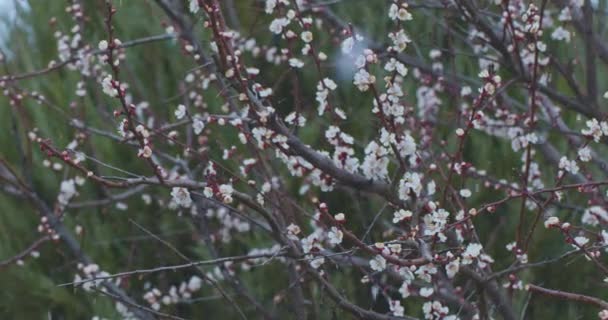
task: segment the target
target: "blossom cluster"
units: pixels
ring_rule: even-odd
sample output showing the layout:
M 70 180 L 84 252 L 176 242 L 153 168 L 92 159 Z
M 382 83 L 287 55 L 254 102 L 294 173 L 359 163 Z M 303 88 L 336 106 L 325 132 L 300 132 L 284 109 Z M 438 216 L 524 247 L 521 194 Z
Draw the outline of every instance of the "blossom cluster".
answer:
M 407 0 L 391 0 L 382 4 L 383 34 L 379 36 L 332 11 L 332 4 L 302 0 L 269 0 L 254 2 L 259 16 L 248 30 L 239 4 L 215 0 L 184 0 L 184 6 L 159 6 L 168 18 L 162 36 L 130 41 L 118 40 L 114 26 L 121 7 L 106 1 L 104 38 L 91 40 L 81 27 L 89 22 L 80 4 L 66 7 L 73 20 L 70 26 L 56 26 L 57 59 L 38 75 L 65 68 L 76 75 L 73 112 L 66 113 L 70 135 L 64 148 L 42 123 L 27 128 L 28 143 L 40 145 L 40 165 L 57 179 L 53 197 L 43 197 L 0 161 L 0 181 L 7 181 L 6 190 L 32 200 L 41 215 L 37 233 L 57 244 L 63 241 L 78 259 L 73 284 L 91 294 L 100 291 L 115 299 L 115 310 L 125 319 L 161 316 L 186 310 L 211 293 L 244 317 L 240 304 L 245 298 L 257 314 L 269 319 L 295 311 L 301 320 L 323 308 L 338 308 L 354 317 L 374 319 L 420 317 L 431 320 L 514 318 L 529 311 L 517 303 L 531 292 L 598 305 L 592 289 L 583 297 L 542 287 L 544 276 L 533 269 L 575 256 L 607 280 L 605 258 L 608 244 L 608 166 L 602 159 L 608 134 L 608 119 L 600 107 L 607 103 L 608 93 L 601 98 L 594 61 L 606 58 L 584 17 L 597 13 L 588 1 L 536 4 L 531 1 L 496 1 L 486 10 L 478 10 L 476 1 L 457 0 L 419 5 Z M 96 206 L 102 216 L 120 224 L 127 220 L 150 238 L 142 246 L 150 248 L 159 267 L 124 262 L 115 274 L 103 270 L 85 252 L 88 234 L 97 227 L 74 213 Z M 189 68 L 165 90 L 177 94 L 163 100 L 132 77 L 134 60 L 126 53 L 131 47 L 169 39 L 178 50 L 175 56 L 155 57 L 170 65 L 173 58 Z M 0 85 L 11 106 L 24 107 L 30 99 L 41 105 L 57 107 L 45 95 L 20 86 L 18 77 L 6 76 Z M 418 31 L 428 12 L 449 12 L 436 27 L 443 41 L 431 41 Z M 181 226 L 175 245 L 135 221 L 136 211 L 145 212 L 149 229 L 164 232 L 163 226 Z M 585 61 L 562 61 L 555 53 L 569 43 L 585 44 Z M 286 285 L 272 293 L 273 310 L 266 310 L 268 293 L 255 288 L 265 275 Z M 104 123 L 93 122 L 82 108 L 89 100 L 104 104 Z M 110 141 L 119 160 L 96 150 L 101 144 L 97 138 Z M 584 82 L 569 68 L 586 63 Z M 166 264 L 165 250 L 180 258 L 180 264 Z M 371 300 L 384 302 L 385 307 L 368 308 Z M 599 311 L 598 318 L 608 320 L 608 310 Z M 107 208 L 120 213 L 105 216 Z M 580 40 L 576 28 L 586 32 Z M 31 256 L 41 254 L 34 245 Z M 257 270 L 274 270 L 264 275 Z

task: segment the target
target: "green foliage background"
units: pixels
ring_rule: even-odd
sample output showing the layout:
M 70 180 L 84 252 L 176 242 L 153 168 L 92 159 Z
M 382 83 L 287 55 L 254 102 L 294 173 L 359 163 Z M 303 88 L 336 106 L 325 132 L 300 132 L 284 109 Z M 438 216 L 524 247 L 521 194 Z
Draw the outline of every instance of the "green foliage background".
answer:
M 128 200 L 129 210 L 121 211 L 112 206 L 92 209 L 69 210 L 64 223 L 71 228 L 81 224 L 86 231 L 80 239 L 83 248 L 105 271 L 114 272 L 184 262 L 143 233 L 127 220 L 136 221 L 173 244 L 194 260 L 210 258 L 190 220 L 155 206 L 144 206 L 139 196 Z M 24 267 L 13 266 L 0 270 L 0 319 L 86 319 L 96 315 L 115 320 L 118 316 L 108 298 L 57 285 L 74 280 L 75 258 L 60 244 L 47 244 L 42 247 L 40 259 L 27 259 Z M 52 138 L 55 145 L 64 146 L 69 143 L 73 132 L 64 115 L 50 107 L 26 99 L 22 107 L 11 107 L 5 97 L 0 97 L 0 156 L 32 178 L 35 189 L 51 204 L 56 198 L 60 181 L 70 170 L 54 172 L 42 166 L 43 153 L 26 139 L 27 130 L 37 127 L 41 136 Z M 191 60 L 183 56 L 178 42 L 169 40 L 126 49 L 128 62 L 123 64 L 125 81 L 130 82 L 135 101 L 148 100 L 157 114 L 171 118 L 177 102 L 170 99 L 178 94 L 178 81 L 194 66 Z M 57 58 L 56 40 L 48 19 L 56 18 L 55 29 L 68 33 L 73 21 L 65 11 L 65 1 L 45 1 L 29 0 L 29 10 L 20 11 L 21 22 L 12 29 L 8 43 L 9 53 L 8 72 L 19 73 L 41 69 Z M 66 115 L 84 111 L 89 125 L 113 131 L 115 127 L 107 112 L 118 106 L 101 95 L 98 84 L 87 79 L 87 88 L 96 90 L 98 94 L 89 94 L 71 108 L 77 82 L 82 80 L 77 73 L 62 70 L 18 83 L 21 87 L 41 92 Z M 23 201 L 0 193 L 0 260 L 20 252 L 37 238 L 38 215 L 33 207 Z M 523 279 L 548 286 L 608 298 L 599 276 L 582 257 L 522 273 Z M 118 37 L 124 41 L 164 33 L 160 22 L 168 20 L 152 1 L 142 0 L 115 1 L 118 11 L 114 25 Z M 465 159 L 501 178 L 516 180 L 520 161 L 507 142 L 476 133 L 466 148 Z M 503 247 L 513 238 L 514 222 L 518 202 L 491 215 L 478 218 L 477 225 L 483 243 L 492 241 L 486 249 L 496 258 L 495 271 L 507 267 L 512 258 Z M 387 29 L 386 1 L 349 0 L 333 3 L 332 8 L 341 16 L 377 39 L 383 39 Z M 409 25 L 415 44 L 409 52 L 428 62 L 428 50 L 444 46 L 449 36 L 437 25 L 455 17 L 438 15 L 432 10 L 416 10 Z M 287 320 L 291 311 L 272 301 L 276 293 L 284 293 L 289 281 L 281 274 L 282 264 L 273 264 L 244 274 L 243 281 L 270 310 L 277 309 Z M 370 114 L 371 99 L 342 84 L 339 93 L 343 107 L 350 115 L 346 130 L 366 142 L 375 132 Z M 560 303 L 535 296 L 530 303 L 530 319 L 592 319 L 598 310 L 571 303 Z M 218 299 L 216 291 L 206 288 L 197 296 L 205 298 L 175 307 L 183 317 L 195 319 L 225 319 L 237 317 L 232 309 Z M 354 192 L 320 194 L 335 212 L 362 211 L 353 225 L 362 227 L 355 232 L 361 233 L 383 204 L 363 200 Z M 96 157 L 132 172 L 149 174 L 134 155 L 134 150 L 101 137 L 92 137 Z M 84 32 L 84 39 L 93 45 L 106 37 L 103 21 L 103 1 L 85 0 L 84 5 L 89 19 Z M 537 233 L 537 243 L 530 253 L 530 259 L 535 262 L 568 251 L 559 235 L 542 230 Z M 354 270 L 343 270 L 343 274 L 335 279 L 339 288 L 362 306 L 372 306 L 369 289 L 358 282 L 360 275 Z M 264 34 L 268 24 L 262 10 L 253 8 L 252 0 L 236 0 L 239 16 L 252 34 Z M 349 318 L 320 292 L 320 288 L 310 283 L 317 318 L 333 319 Z M 252 232 L 238 237 L 232 244 L 221 248 L 223 255 L 245 254 L 246 247 L 267 246 L 269 240 Z M 140 290 L 147 279 L 164 288 L 184 280 L 191 271 L 157 274 L 130 281 L 129 285 Z M 476 59 L 463 55 L 444 61 L 445 68 L 475 79 L 478 72 Z M 251 60 L 250 64 L 262 69 L 262 83 L 273 83 L 283 72 L 260 60 Z M 317 76 L 314 70 L 303 70 L 304 87 L 309 91 L 305 104 L 314 110 L 314 88 Z M 320 139 L 322 120 L 314 120 L 299 133 L 304 141 L 313 142 Z M 292 101 L 289 84 L 279 85 L 277 97 L 286 97 L 277 104 L 279 112 L 286 114 L 290 110 Z M 450 122 L 459 103 L 445 99 L 439 121 Z M 96 199 L 101 191 L 88 182 L 80 192 L 79 199 Z M 562 59 L 577 55 L 579 47 L 563 47 L 549 48 Z M 411 76 L 404 87 L 414 105 L 417 85 Z M 483 191 L 472 201 L 480 203 L 498 198 L 499 194 Z M 169 191 L 158 188 L 148 188 L 147 192 L 155 198 L 169 199 Z M 212 92 L 208 92 L 209 109 L 219 111 L 220 103 Z M 262 44 L 273 45 L 272 36 L 257 37 Z M 330 52 L 331 39 L 322 38 L 317 40 Z M 519 294 L 516 300 L 521 308 L 529 297 Z M 227 131 L 221 139 L 234 140 L 234 132 Z M 607 84 L 606 73 L 600 73 L 600 84 Z M 214 155 L 221 158 L 221 150 L 212 144 Z M 257 318 L 249 306 L 242 305 L 253 319 Z M 26 150 L 26 161 L 19 156 L 19 148 Z M 117 173 L 102 167 L 101 172 L 109 175 Z M 205 43 L 209 36 L 201 33 L 199 37 Z M 568 92 L 558 79 L 557 88 Z M 447 137 L 451 130 L 448 125 L 443 134 Z M 298 185 L 295 181 L 290 188 L 297 191 Z M 371 238 L 381 235 L 375 229 Z

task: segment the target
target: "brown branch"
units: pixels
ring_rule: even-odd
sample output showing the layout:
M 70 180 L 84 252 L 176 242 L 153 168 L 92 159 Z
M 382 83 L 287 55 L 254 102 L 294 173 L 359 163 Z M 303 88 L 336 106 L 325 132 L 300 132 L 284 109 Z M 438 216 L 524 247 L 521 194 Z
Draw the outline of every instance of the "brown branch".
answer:
M 123 278 L 135 275 L 143 275 L 167 271 L 175 271 L 180 269 L 189 268 L 200 266 L 216 265 L 228 262 L 240 262 L 253 259 L 277 257 L 282 255 L 280 252 L 279 253 L 267 254 L 257 254 L 226 257 L 208 260 L 196 261 L 184 264 L 164 266 L 147 269 L 141 269 L 117 273 L 106 276 L 95 276 L 95 277 L 67 283 L 59 284 L 59 287 L 74 285 L 75 286 L 81 285 L 85 283 L 102 280 L 106 280 L 118 278 Z
M 376 312 L 364 309 L 354 304 L 349 301 L 326 279 L 315 270 L 308 266 L 309 273 L 323 286 L 324 291 L 328 293 L 331 299 L 335 301 L 340 307 L 355 316 L 361 319 L 382 320 L 401 320 L 405 319 L 410 320 L 416 320 L 417 318 L 408 316 L 400 317 L 385 314 L 381 314 Z
M 109 292 L 108 291 L 100 290 L 94 287 L 91 288 L 96 292 L 109 297 L 114 300 L 119 301 L 127 305 L 132 308 L 139 310 L 159 316 L 163 319 L 186 320 L 185 318 L 180 317 L 160 312 L 136 303 L 130 300 L 127 300 L 120 296 Z
M 533 284 L 529 284 L 525 286 L 527 290 L 560 299 L 584 303 L 593 305 L 603 309 L 608 309 L 608 302 L 605 301 L 598 298 L 580 294 L 544 288 Z
M 200 275 L 209 283 L 216 289 L 220 292 L 220 293 L 235 309 L 241 318 L 247 319 L 242 310 L 232 297 L 226 293 L 224 289 L 217 283 L 217 281 L 211 278 L 197 265 L 191 265 L 198 270 Z M 191 264 L 193 263 L 193 261 L 171 244 L 150 231 L 133 220 L 129 219 L 131 223 L 144 232 L 155 239 L 168 248 L 181 258 Z
M 34 242 L 27 248 L 18 254 L 14 256 L 3 261 L 0 261 L 0 270 L 24 258 L 35 250 L 41 245 L 51 239 L 50 238 L 49 236 L 43 236 Z
M 77 61 L 81 59 L 81 57 L 74 57 L 67 60 L 52 65 L 46 68 L 30 72 L 13 75 L 8 75 L 0 76 L 0 81 L 10 81 L 21 80 L 36 77 L 47 74 L 60 69 L 69 64 Z M 115 48 L 126 48 L 149 43 L 154 42 L 175 38 L 178 35 L 172 34 L 161 34 L 159 35 L 151 36 L 137 39 L 125 42 Z M 96 49 L 91 51 L 90 54 L 96 55 L 107 54 L 108 50 L 100 50 Z

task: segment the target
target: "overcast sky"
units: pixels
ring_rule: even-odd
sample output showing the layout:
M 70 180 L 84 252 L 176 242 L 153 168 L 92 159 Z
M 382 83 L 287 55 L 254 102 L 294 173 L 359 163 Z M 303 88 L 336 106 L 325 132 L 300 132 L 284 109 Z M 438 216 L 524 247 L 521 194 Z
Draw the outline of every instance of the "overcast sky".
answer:
M 16 2 L 21 2 L 26 3 L 26 1 L 22 0 L 0 0 L 0 17 L 1 17 L 3 21 L 7 21 L 8 22 L 14 20 L 15 14 L 16 14 L 15 5 Z M 0 29 L 4 31 L 6 26 L 2 26 L 2 29 Z
M 22 8 L 28 8 L 29 4 L 27 0 L 0 0 L 0 47 L 8 56 L 10 59 L 11 55 L 10 46 L 8 46 L 6 37 L 9 30 L 17 23 L 17 11 L 16 9 L 18 5 Z M 59 1 L 57 0 L 36 0 L 39 1 Z
M 7 32 L 10 27 L 14 22 L 16 13 L 15 6 L 16 1 L 23 1 L 21 0 L 0 0 L 0 47 L 5 49 L 5 37 Z

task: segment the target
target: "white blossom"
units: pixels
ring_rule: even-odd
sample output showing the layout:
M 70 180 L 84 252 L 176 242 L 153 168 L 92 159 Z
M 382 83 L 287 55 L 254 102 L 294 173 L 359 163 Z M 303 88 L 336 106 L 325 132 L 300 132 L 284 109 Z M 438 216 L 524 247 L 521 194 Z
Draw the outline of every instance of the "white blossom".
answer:
M 318 269 L 325 261 L 324 257 L 317 257 L 313 259 L 310 262 L 311 267 L 315 268 L 313 269 Z
M 545 220 L 544 225 L 547 228 L 549 228 L 553 226 L 558 226 L 560 222 L 558 217 L 552 216 Z
M 189 193 L 188 189 L 181 187 L 173 187 L 172 190 L 171 195 L 174 202 L 178 205 L 184 207 L 190 207 L 192 203 L 192 200 Z
M 344 54 L 349 54 L 352 52 L 354 45 L 355 40 L 354 39 L 353 37 L 348 37 L 343 41 L 341 45 L 341 49 Z
M 312 32 L 308 31 L 305 31 L 301 33 L 301 38 L 305 43 L 309 43 L 313 40 L 313 36 Z
M 401 52 L 405 50 L 409 42 L 410 43 L 411 42 L 410 38 L 406 35 L 404 30 L 402 29 L 401 29 L 397 32 L 393 32 L 389 33 L 389 38 L 392 40 L 393 44 L 392 48 L 397 52 Z
M 421 296 L 427 298 L 431 296 L 434 292 L 434 289 L 429 287 L 425 287 L 421 288 L 419 293 L 420 295 Z
M 414 193 L 417 197 L 420 196 L 423 186 L 421 182 L 421 177 L 419 173 L 413 172 L 407 172 L 404 176 L 400 181 L 399 186 L 399 198 L 403 200 L 408 200 L 410 197 L 410 193 Z
M 395 212 L 394 211 L 393 223 L 398 223 L 406 219 L 408 219 L 412 217 L 412 212 L 408 210 L 405 210 L 401 209 Z
M 562 157 L 559 162 L 559 168 L 564 170 L 572 174 L 577 174 L 579 170 L 579 168 L 575 160 L 569 160 L 565 157 Z
M 480 256 L 482 248 L 483 248 L 481 244 L 477 243 L 470 243 L 465 250 L 462 255 L 463 259 L 461 263 L 465 265 L 467 264 L 471 264 L 474 259 Z
M 174 114 L 178 120 L 184 118 L 187 112 L 186 108 L 183 104 L 179 104 L 177 107 L 177 108 L 174 113 Z
M 343 232 L 337 228 L 335 227 L 331 227 L 331 229 L 328 233 L 328 237 L 330 244 L 335 245 L 339 244 L 342 242 L 343 238 Z
M 199 118 L 195 118 L 193 121 L 192 128 L 193 126 L 194 133 L 198 135 L 199 134 L 204 130 L 205 126 L 204 122 L 200 119 Z
M 277 4 L 277 0 L 266 0 L 265 5 L 265 12 L 268 14 L 272 14 L 273 10 L 274 10 Z
M 471 197 L 472 194 L 470 190 L 468 189 L 461 189 L 459 192 L 460 196 L 464 198 L 468 198 Z
M 454 278 L 454 277 L 459 270 L 460 266 L 460 260 L 458 259 L 456 259 L 451 261 L 445 266 L 446 274 L 448 277 L 449 278 Z
M 404 312 L 405 310 L 404 308 L 398 300 L 392 300 L 394 301 L 390 301 L 389 307 L 391 311 L 394 316 L 400 317 L 404 316 Z
M 109 75 L 104 78 L 103 77 L 102 84 L 103 92 L 106 94 L 111 97 L 117 97 L 119 92 L 118 91 L 113 85 L 112 75 Z
M 369 262 L 371 269 L 375 271 L 382 271 L 386 269 L 386 262 L 385 258 L 380 255 L 377 255 Z
M 376 79 L 373 75 L 369 74 L 365 69 L 360 69 L 354 76 L 354 81 L 353 83 L 357 86 L 360 91 L 366 91 L 369 89 L 370 85 L 374 83 Z
M 197 276 L 193 276 L 189 279 L 188 284 L 188 290 L 190 290 L 192 292 L 198 291 L 202 286 L 202 279 Z
M 190 0 L 189 3 L 189 9 L 191 13 L 197 13 L 199 11 L 200 7 L 198 1 L 199 0 Z
M 573 247 L 578 248 L 579 246 L 582 247 L 586 245 L 589 241 L 589 239 L 583 236 L 578 236 L 574 238 L 574 242 Z
M 585 210 L 581 218 L 582 223 L 587 224 L 592 226 L 596 226 L 602 222 L 604 223 L 608 222 L 608 213 L 603 207 L 599 206 L 593 206 L 586 209 Z
M 569 31 L 560 26 L 559 27 L 555 29 L 551 35 L 551 38 L 558 41 L 564 41 L 568 44 L 571 40 L 571 35 Z
M 581 161 L 586 162 L 590 161 L 592 159 L 591 150 L 588 146 L 586 146 L 578 150 L 578 156 Z
M 108 42 L 105 40 L 101 40 L 103 41 L 100 41 L 98 45 L 98 49 L 104 51 L 108 49 Z
M 288 19 L 284 18 L 277 18 L 272 21 L 269 28 L 270 31 L 275 34 L 281 34 L 283 30 L 283 28 L 287 26 L 288 25 L 290 21 Z

